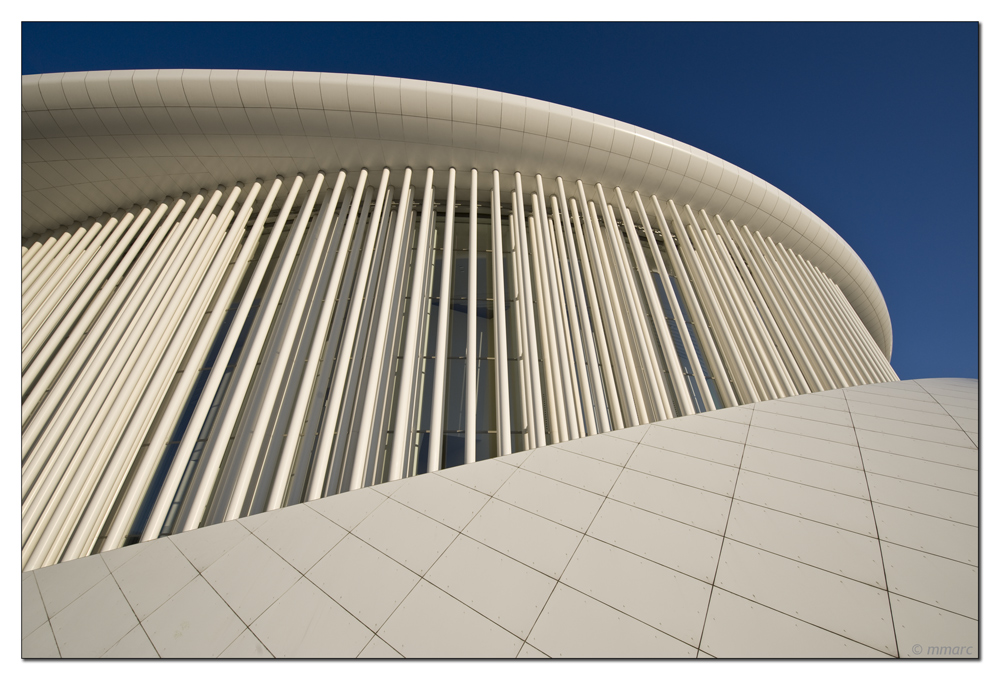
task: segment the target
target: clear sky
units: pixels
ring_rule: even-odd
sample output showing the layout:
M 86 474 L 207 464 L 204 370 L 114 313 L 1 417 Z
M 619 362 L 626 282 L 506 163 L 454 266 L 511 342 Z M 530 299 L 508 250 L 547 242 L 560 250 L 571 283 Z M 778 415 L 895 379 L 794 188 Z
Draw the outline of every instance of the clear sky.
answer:
M 979 25 L 972 23 L 536 24 L 294 24 L 94 24 L 90 25 L 26 23 L 22 25 L 22 73 L 145 68 L 233 68 L 346 72 L 442 81 L 524 95 L 605 115 L 676 138 L 727 160 L 763 178 L 804 204 L 845 238 L 871 270 L 886 299 L 894 333 L 892 364 L 901 378 L 979 376 Z

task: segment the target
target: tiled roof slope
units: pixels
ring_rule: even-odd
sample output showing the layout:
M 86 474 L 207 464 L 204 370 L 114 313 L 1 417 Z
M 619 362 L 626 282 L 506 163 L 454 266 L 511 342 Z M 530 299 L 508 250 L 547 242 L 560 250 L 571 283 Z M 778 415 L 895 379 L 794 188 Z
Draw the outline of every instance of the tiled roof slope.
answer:
M 923 657 L 945 655 L 978 658 L 978 380 L 935 379 L 857 387 L 721 410 L 586 438 L 334 496 L 22 574 L 22 654 L 26 657 L 269 657 Z

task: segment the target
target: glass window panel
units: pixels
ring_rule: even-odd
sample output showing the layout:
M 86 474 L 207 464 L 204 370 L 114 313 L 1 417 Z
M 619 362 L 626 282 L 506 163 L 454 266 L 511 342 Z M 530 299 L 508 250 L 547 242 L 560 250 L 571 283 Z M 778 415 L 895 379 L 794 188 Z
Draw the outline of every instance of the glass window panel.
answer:
M 465 429 L 466 381 L 466 359 L 449 359 L 446 384 L 446 390 L 444 396 L 445 418 L 444 430 L 456 431 Z
M 465 435 L 461 433 L 445 433 L 443 437 L 443 452 L 444 461 L 443 469 L 451 468 L 465 463 Z
M 476 460 L 479 461 L 495 458 L 499 455 L 498 450 L 497 436 L 495 432 L 481 432 L 476 434 Z
M 476 386 L 477 409 L 476 420 L 476 431 L 497 430 L 497 399 L 496 372 L 495 359 L 479 359 L 476 363 L 477 367 Z
M 465 251 L 456 251 L 454 254 L 454 263 L 452 273 L 452 290 L 451 297 L 454 299 L 463 299 L 468 297 L 469 267 L 468 253 Z
M 495 345 L 495 333 L 493 311 L 493 301 L 488 301 L 480 300 L 477 305 L 475 356 L 483 358 L 496 356 Z
M 453 301 L 449 320 L 450 326 L 450 334 L 448 352 L 450 357 L 463 357 L 467 356 L 467 340 L 468 334 L 467 303 L 464 301 Z

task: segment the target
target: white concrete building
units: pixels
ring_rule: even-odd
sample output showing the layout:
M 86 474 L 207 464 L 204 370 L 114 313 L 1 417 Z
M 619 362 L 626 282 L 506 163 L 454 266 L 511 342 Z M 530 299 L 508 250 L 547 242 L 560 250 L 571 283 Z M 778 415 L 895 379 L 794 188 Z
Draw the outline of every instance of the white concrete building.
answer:
M 968 588 L 976 583 L 977 424 L 974 383 L 896 383 L 888 311 L 869 269 L 832 229 L 787 195 L 739 168 L 668 137 L 566 107 L 489 91 L 418 81 L 318 73 L 163 70 L 56 74 L 22 77 L 22 551 L 25 655 L 160 654 L 379 655 L 750 656 L 903 654 L 899 618 L 960 617 L 955 630 L 979 630 Z M 847 614 L 834 597 L 803 615 L 793 595 L 746 596 L 745 579 L 805 569 L 803 589 L 844 588 L 858 598 Z M 935 599 L 910 574 L 893 583 L 887 552 L 906 562 L 903 548 L 944 561 L 962 586 Z M 318 605 L 336 643 L 296 635 L 291 620 Z M 176 617 L 213 599 L 222 607 L 199 618 L 207 628 L 176 645 Z M 528 599 L 478 593 L 468 574 L 490 569 Z M 101 640 L 87 632 L 95 601 L 127 603 Z M 590 620 L 604 642 L 561 638 L 561 618 Z M 786 627 L 798 647 L 773 647 L 754 637 L 758 625 Z M 423 640 L 415 623 L 429 615 L 466 632 Z M 347 578 L 371 579 L 386 578 L 357 602 L 341 588 Z M 861 431 L 923 442 L 932 452 L 916 455 Z M 870 479 L 872 467 L 915 488 L 889 492 Z M 616 592 L 607 576 L 634 570 L 633 592 Z M 952 537 L 929 549 L 908 539 L 928 530 Z

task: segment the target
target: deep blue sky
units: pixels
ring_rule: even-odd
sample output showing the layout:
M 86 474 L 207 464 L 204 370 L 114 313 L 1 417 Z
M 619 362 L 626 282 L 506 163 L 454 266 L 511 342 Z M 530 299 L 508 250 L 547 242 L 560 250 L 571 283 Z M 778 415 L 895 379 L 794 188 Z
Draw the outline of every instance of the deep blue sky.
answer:
M 679 139 L 751 171 L 796 198 L 839 232 L 869 266 L 885 297 L 895 333 L 892 364 L 901 378 L 979 376 L 979 26 L 971 23 L 843 24 L 334 24 L 89 24 L 22 24 L 22 73 L 145 68 L 236 68 L 346 72 L 436 80 L 520 94 L 599 113 Z

